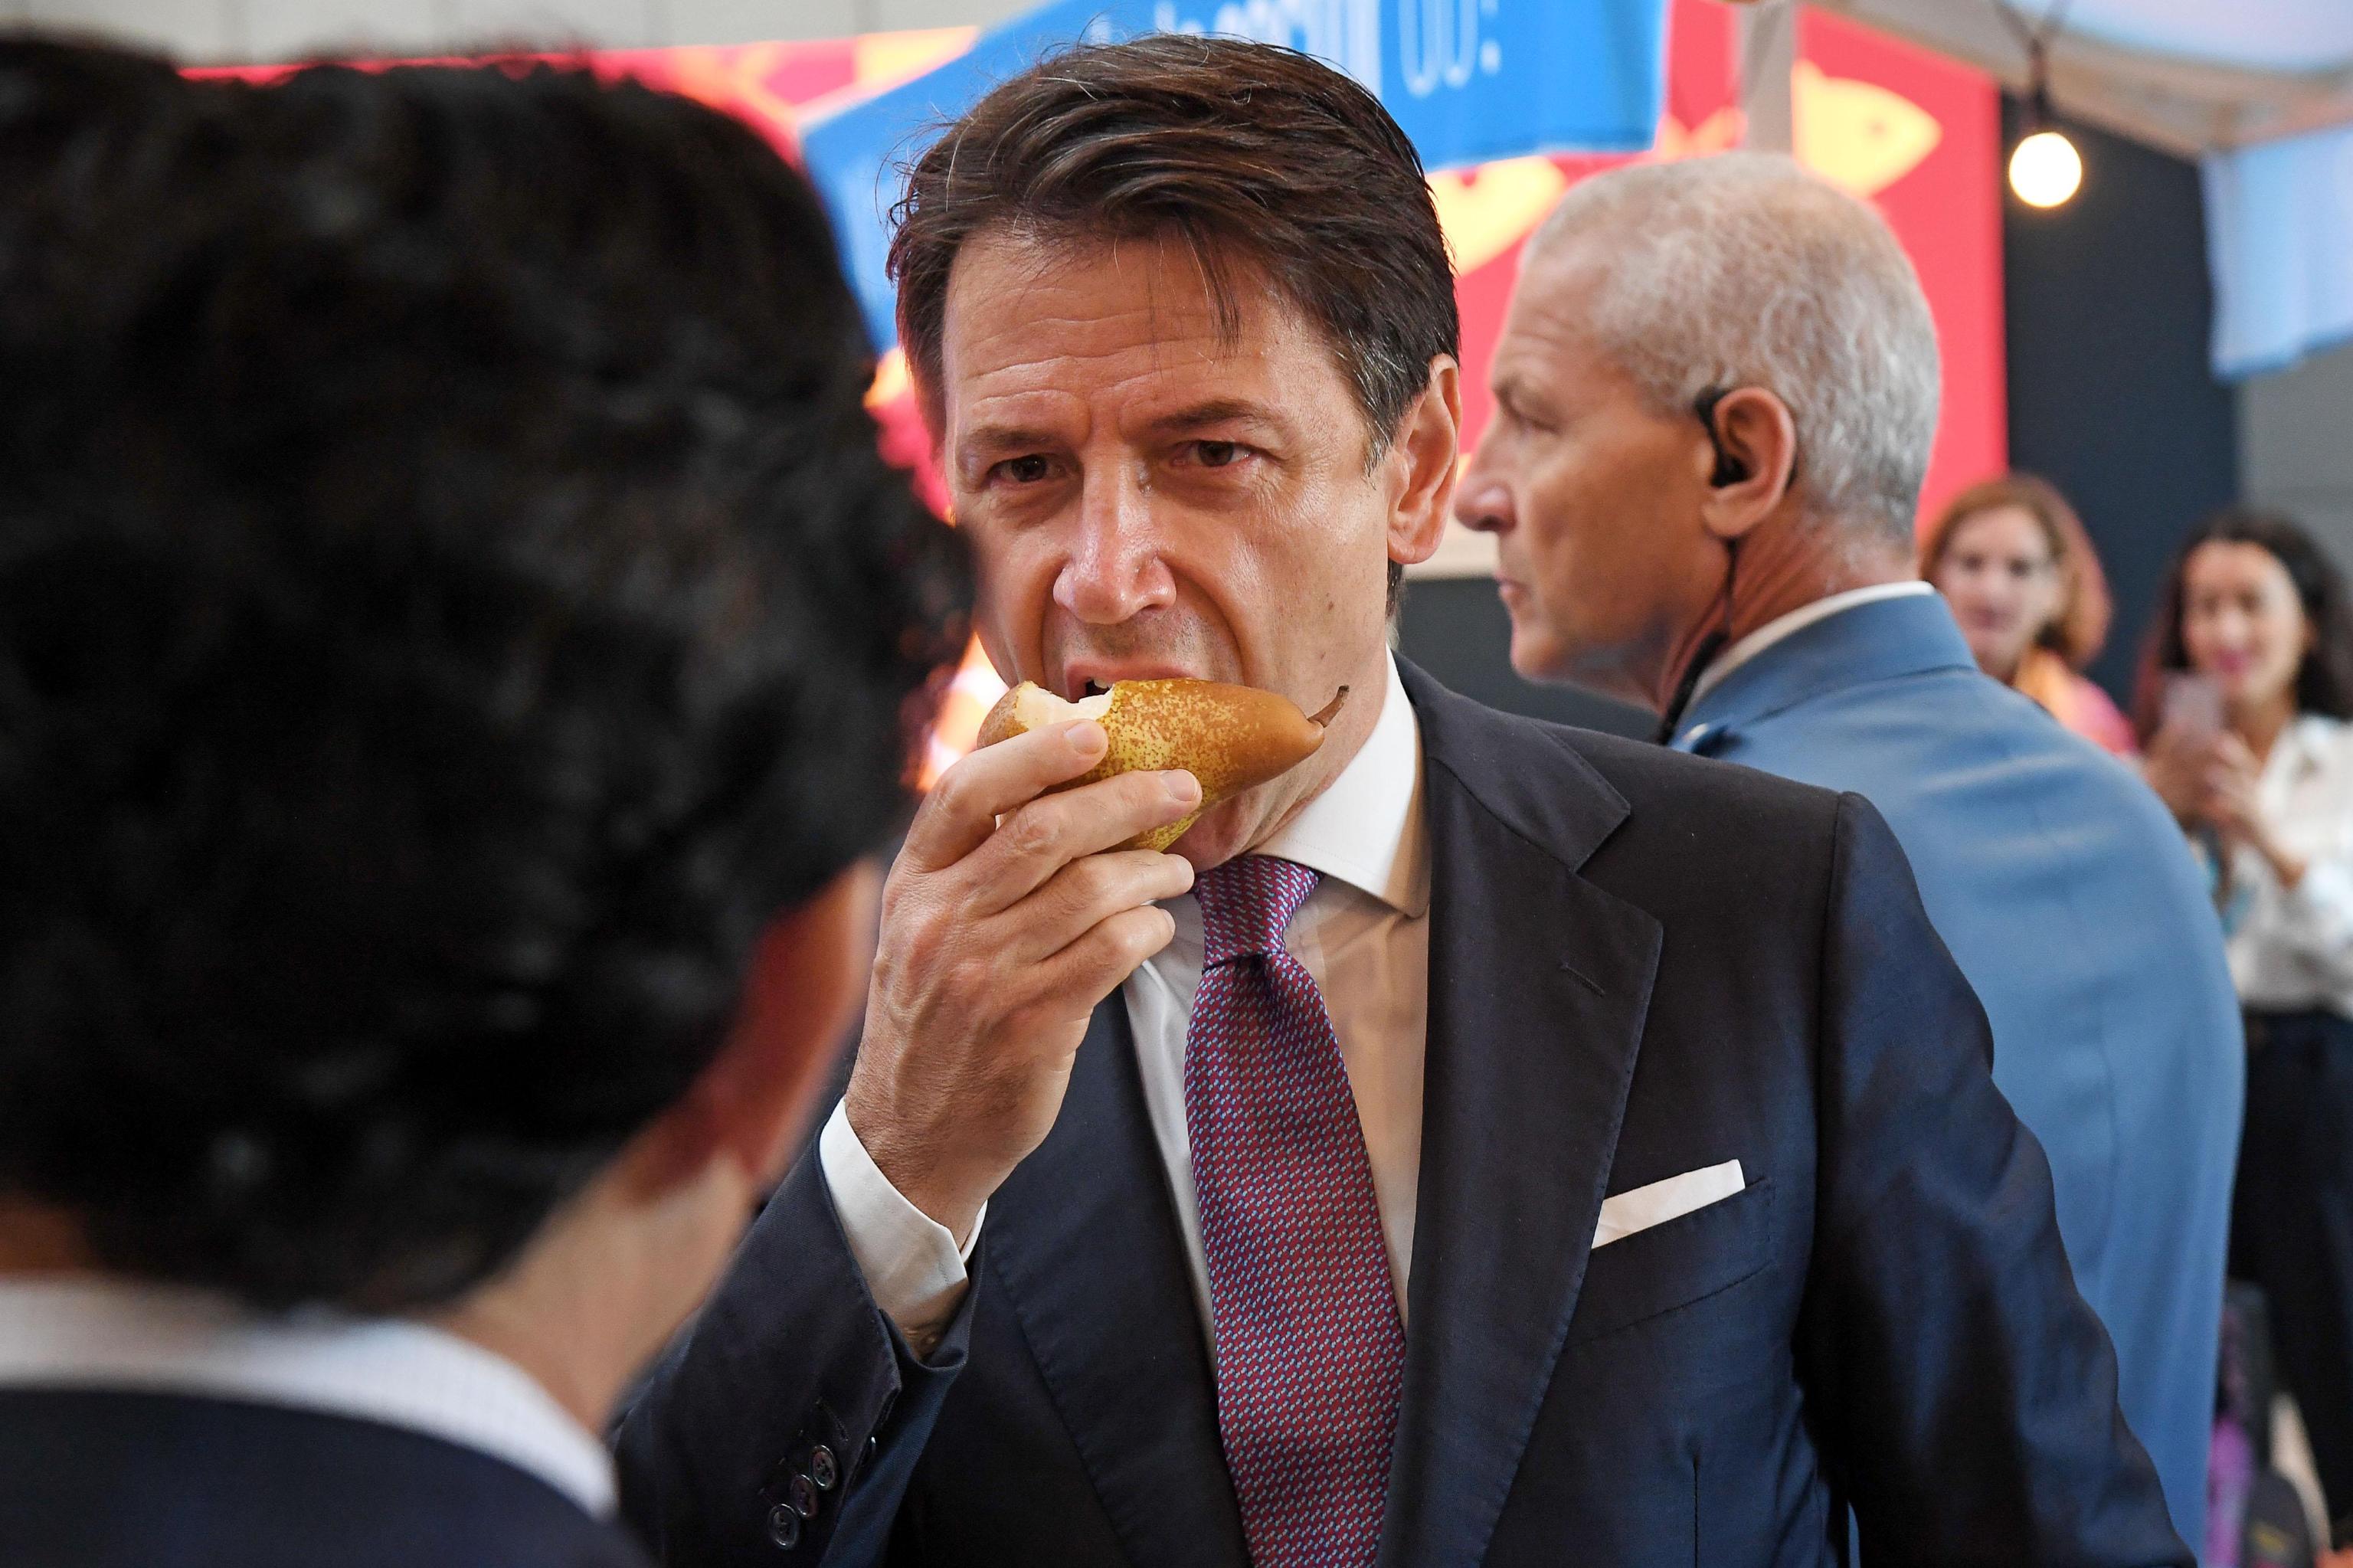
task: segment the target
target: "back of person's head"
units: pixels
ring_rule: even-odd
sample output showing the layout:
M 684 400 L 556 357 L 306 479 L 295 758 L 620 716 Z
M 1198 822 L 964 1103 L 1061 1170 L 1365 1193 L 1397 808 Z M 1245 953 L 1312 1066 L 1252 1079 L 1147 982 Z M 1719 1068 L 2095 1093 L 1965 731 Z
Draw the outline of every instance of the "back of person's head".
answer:
M 873 850 L 897 821 L 929 674 L 959 648 L 966 589 L 961 551 L 879 456 L 862 401 L 871 366 L 820 207 L 804 183 L 748 128 L 690 101 L 565 69 L 306 69 L 277 87 L 184 82 L 161 63 L 91 48 L 0 45 L 0 1194 L 74 1215 L 101 1266 L 279 1304 L 318 1300 L 377 1310 L 450 1300 L 515 1256 L 551 1213 L 687 1091 L 726 1042 L 754 939 Z
M 1796 494 L 1813 516 L 1856 526 L 1908 552 L 1918 496 L 1935 440 L 1939 397 L 1939 360 L 1934 322 L 1913 266 L 1878 212 L 1779 154 L 1736 153 L 1671 163 L 1633 164 L 1581 181 L 1567 194 L 1532 242 L 1526 274 L 1556 267 L 1588 288 L 1583 320 L 1596 347 L 1636 383 L 1659 413 L 1687 417 L 1703 393 L 1747 387 L 1771 391 L 1789 408 L 1797 432 Z
M 2014 509 L 2031 517 L 2041 531 L 2060 583 L 2060 608 L 2035 635 L 2035 644 L 2058 655 L 2070 668 L 2080 672 L 2099 653 L 2105 641 L 2114 609 L 2104 572 L 2081 517 L 2056 486 L 2038 475 L 2022 471 L 2002 474 L 1968 486 L 1945 504 L 1920 540 L 1921 577 L 1933 581 L 1960 524 L 1986 514 Z
M 2261 548 L 2280 564 L 2297 595 L 2309 641 L 2296 672 L 2294 696 L 2298 713 L 2353 719 L 2353 601 L 2344 577 L 2317 539 L 2285 514 L 2235 504 L 2217 511 L 2193 527 L 2177 548 L 2161 580 L 2136 686 L 2133 719 L 2138 738 L 2146 746 L 2162 726 L 2168 681 L 2191 668 L 2184 629 L 2189 599 L 2187 586 L 2191 557 L 2209 544 L 2244 545 Z

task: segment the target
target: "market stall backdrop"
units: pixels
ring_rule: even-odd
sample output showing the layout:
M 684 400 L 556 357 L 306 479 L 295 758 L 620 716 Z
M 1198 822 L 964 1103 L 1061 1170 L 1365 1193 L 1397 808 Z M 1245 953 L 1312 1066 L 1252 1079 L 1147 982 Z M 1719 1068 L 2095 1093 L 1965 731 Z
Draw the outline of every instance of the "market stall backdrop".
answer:
M 2032 81 L 2020 30 L 2049 32 L 2048 84 L 2051 99 L 2067 113 L 2200 164 L 2205 189 L 2208 249 L 2215 298 L 2211 359 L 2217 375 L 2232 381 L 2282 366 L 2353 335 L 2353 5 L 2345 0 L 2265 0 L 2232 5 L 2197 0 L 1816 0 L 1812 3 L 1998 74 L 2004 86 L 2024 91 Z
M 1545 24 L 1510 35 L 1505 0 L 1421 8 L 1451 20 L 1384 58 L 1347 25 L 1360 0 L 1320 0 L 1313 5 L 1222 6 L 1217 25 L 1315 50 L 1361 76 L 1388 71 L 1391 98 L 1439 107 L 1399 112 L 1432 166 L 1432 194 L 1456 258 L 1465 364 L 1466 451 L 1491 411 L 1484 376 L 1525 240 L 1571 182 L 1631 157 L 1680 158 L 1726 150 L 1741 141 L 1736 15 L 1706 0 L 1670 0 L 1662 13 L 1653 0 L 1595 0 L 1580 7 L 1511 0 Z M 2003 463 L 2006 455 L 1997 88 L 1983 73 L 1838 17 L 1808 12 L 1801 18 L 1792 86 L 1797 156 L 1828 178 L 1879 205 L 1916 263 L 1936 315 L 1944 355 L 1944 410 L 1926 505 Z M 849 266 L 868 292 L 870 328 L 887 342 L 888 300 L 875 300 L 881 209 L 887 206 L 890 161 L 920 146 L 902 127 L 951 114 L 992 79 L 1060 37 L 1074 37 L 1118 8 L 1063 4 L 989 30 L 961 27 L 804 42 L 590 52 L 596 69 L 685 93 L 744 118 L 811 170 L 834 203 Z M 946 509 L 902 356 L 894 344 L 882 353 L 870 397 L 888 454 L 913 471 L 934 505 Z M 962 753 L 1003 685 L 975 647 L 958 675 L 925 766 L 930 776 Z M 1535 80 L 1591 80 L 1577 104 L 1584 120 L 1524 114 L 1498 119 L 1497 101 L 1532 95 L 1493 90 L 1514 69 Z M 1421 575 L 1479 576 L 1493 571 L 1489 542 L 1456 528 Z M 1450 166 L 1447 154 L 1517 146 L 1575 147 Z M 1176 5 L 1130 7 L 1162 25 L 1185 25 Z M 1551 25 L 1570 12 L 1590 12 L 1591 37 Z M 1583 48 L 1575 70 L 1545 55 Z M 1387 0 L 1383 20 L 1415 7 Z M 1415 71 L 1437 90 L 1411 95 Z

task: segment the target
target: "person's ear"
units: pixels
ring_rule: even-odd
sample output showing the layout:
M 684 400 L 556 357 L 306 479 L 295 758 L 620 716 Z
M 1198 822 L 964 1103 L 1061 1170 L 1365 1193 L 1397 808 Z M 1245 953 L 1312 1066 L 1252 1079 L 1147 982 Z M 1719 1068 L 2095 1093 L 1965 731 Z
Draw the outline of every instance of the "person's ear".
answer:
M 693 1180 L 715 1160 L 725 1160 L 753 1192 L 771 1187 L 806 1127 L 812 1100 L 824 1084 L 870 977 L 881 876 L 873 861 L 861 859 L 807 902 L 775 920 L 755 947 L 735 1021 L 723 1047 L 680 1101 L 641 1136 L 636 1173 L 642 1187 L 662 1188 Z
M 1702 509 L 1703 523 L 1718 539 L 1740 539 L 1780 508 L 1792 488 L 1798 458 L 1796 424 L 1788 407 L 1775 393 L 1756 387 L 1739 387 L 1718 397 L 1705 417 L 1712 421 L 1712 434 L 1704 432 L 1695 452 L 1708 490 Z
M 1427 387 L 1401 419 L 1386 461 L 1397 474 L 1398 493 L 1389 511 L 1388 547 L 1390 560 L 1408 567 L 1427 559 L 1438 549 L 1451 514 L 1452 496 L 1461 466 L 1459 462 L 1461 427 L 1461 371 L 1455 357 L 1441 354 L 1431 358 Z

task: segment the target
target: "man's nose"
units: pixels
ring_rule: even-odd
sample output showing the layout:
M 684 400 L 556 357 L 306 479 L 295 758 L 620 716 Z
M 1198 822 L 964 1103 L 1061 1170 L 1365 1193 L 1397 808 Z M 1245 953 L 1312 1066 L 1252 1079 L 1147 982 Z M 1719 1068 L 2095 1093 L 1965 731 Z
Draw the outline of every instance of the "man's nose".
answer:
M 1084 624 L 1116 625 L 1148 610 L 1170 607 L 1175 601 L 1174 581 L 1161 553 L 1161 539 L 1155 524 L 1149 487 L 1141 474 L 1123 469 L 1114 472 L 1089 472 L 1083 483 L 1073 540 L 1054 587 L 1056 604 Z
M 1510 487 L 1482 461 L 1483 449 L 1474 454 L 1456 491 L 1453 509 L 1456 519 L 1468 529 L 1501 535 L 1510 531 L 1516 520 Z

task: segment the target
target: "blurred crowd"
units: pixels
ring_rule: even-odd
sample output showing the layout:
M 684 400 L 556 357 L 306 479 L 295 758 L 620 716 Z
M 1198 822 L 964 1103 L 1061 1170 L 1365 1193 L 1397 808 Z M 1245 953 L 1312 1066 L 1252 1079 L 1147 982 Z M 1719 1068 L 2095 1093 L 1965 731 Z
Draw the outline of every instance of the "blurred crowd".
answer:
M 2160 584 L 2127 718 L 2082 672 L 2103 647 L 2111 609 L 2090 537 L 2063 494 L 2036 476 L 2012 473 L 1969 488 L 1950 502 L 1922 535 L 1921 572 L 1947 598 L 1982 671 L 2032 698 L 2063 726 L 2137 767 L 2187 834 L 2209 879 L 2248 1034 L 2248 1083 L 2232 1221 L 2231 1275 L 2258 1290 L 2239 1299 L 2244 1319 L 2226 1344 L 2226 1380 L 2260 1365 L 2296 1402 L 2322 1494 L 2340 1510 L 2353 1486 L 2353 1159 L 2343 1131 L 2353 1125 L 2353 620 L 2343 575 L 2326 546 L 2287 515 L 2234 508 L 2200 522 L 2180 543 Z M 2270 1455 L 2272 1410 L 2238 1398 L 2223 1402 L 2211 1480 L 2222 1519 L 2246 1513 L 2252 1458 Z M 2238 1561 L 2239 1545 L 2226 1530 L 2210 1543 L 2209 1562 Z

